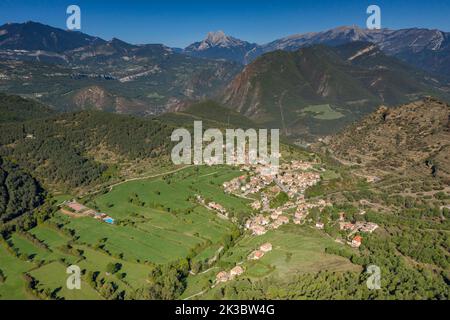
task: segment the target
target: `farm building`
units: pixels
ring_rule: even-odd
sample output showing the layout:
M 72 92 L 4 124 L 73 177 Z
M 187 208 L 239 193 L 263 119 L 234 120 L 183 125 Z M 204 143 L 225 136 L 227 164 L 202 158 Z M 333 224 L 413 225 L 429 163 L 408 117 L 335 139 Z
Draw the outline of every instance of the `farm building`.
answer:
M 266 243 L 260 246 L 260 250 L 265 253 L 270 252 L 272 249 L 272 244 L 270 243 Z
M 229 280 L 229 276 L 227 272 L 223 271 L 221 272 L 219 272 L 216 276 L 216 282 L 218 283 L 223 282 L 227 282 Z
M 279 217 L 278 217 L 277 221 L 281 223 L 281 224 L 285 224 L 289 223 L 289 218 L 286 216 L 281 216 Z
M 320 229 L 324 229 L 324 224 L 320 222 L 316 223 L 315 227 L 316 225 L 316 228 Z
M 88 208 L 81 204 L 75 201 L 70 201 L 65 203 L 66 206 L 78 213 L 84 210 L 88 209 Z
M 232 269 L 231 269 L 230 273 L 230 277 L 232 278 L 236 276 L 238 276 L 242 274 L 243 274 L 244 271 L 242 267 L 241 266 L 237 266 Z
M 353 247 L 357 248 L 361 245 L 362 241 L 362 237 L 360 236 L 355 236 L 352 241 L 351 244 Z
M 249 255 L 248 259 L 251 260 L 257 260 L 261 259 L 264 255 L 264 252 L 260 250 L 256 250 L 254 251 Z
M 264 235 L 266 233 L 266 229 L 262 226 L 256 225 L 257 226 L 252 226 L 251 229 L 252 230 L 254 235 Z

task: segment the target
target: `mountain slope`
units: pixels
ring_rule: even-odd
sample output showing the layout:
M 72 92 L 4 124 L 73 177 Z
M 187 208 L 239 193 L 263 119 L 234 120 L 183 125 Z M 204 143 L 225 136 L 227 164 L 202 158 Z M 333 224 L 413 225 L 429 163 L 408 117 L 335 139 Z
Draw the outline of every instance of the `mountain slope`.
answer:
M 243 64 L 248 64 L 247 53 L 258 47 L 257 44 L 247 42 L 228 36 L 222 31 L 217 32 L 210 32 L 203 41 L 194 43 L 185 48 L 183 52 L 186 54 L 197 57 L 216 59 L 222 59 L 237 62 Z
M 130 165 L 137 161 L 141 161 L 141 168 L 147 161 L 169 154 L 170 138 L 173 127 L 158 120 L 152 120 L 95 111 L 83 111 L 83 112 L 59 114 L 39 119 L 20 122 L 0 124 L 0 155 L 16 163 L 23 169 L 31 173 L 47 188 L 52 188 L 56 187 L 60 190 L 80 188 L 100 183 L 110 178 L 109 170 L 120 171 L 122 165 Z
M 410 175 L 422 175 L 440 177 L 448 184 L 450 180 L 450 106 L 433 98 L 428 98 L 395 108 L 382 107 L 361 121 L 349 127 L 331 139 L 327 146 L 338 159 L 351 162 L 366 168 L 373 172 L 406 172 Z
M 192 127 L 195 120 L 196 121 L 203 121 L 203 128 L 257 128 L 256 124 L 248 118 L 241 114 L 231 109 L 227 108 L 212 100 L 195 103 L 173 112 L 165 113 L 157 118 L 163 121 L 174 124 L 175 126 Z
M 54 111 L 47 107 L 39 103 L 30 100 L 24 99 L 18 96 L 13 96 L 0 93 L 0 123 L 11 122 L 19 122 L 27 120 L 41 118 L 49 116 L 55 113 Z
M 247 66 L 228 86 L 221 97 L 223 103 L 262 124 L 282 128 L 286 134 L 329 134 L 372 110 L 380 104 L 398 104 L 428 93 L 441 94 L 440 89 L 434 89 L 435 83 L 427 75 L 407 66 L 394 58 L 388 57 L 372 44 L 357 42 L 333 48 L 320 45 L 301 49 L 295 52 L 279 51 L 266 54 Z
M 0 222 L 6 222 L 23 214 L 31 212 L 35 208 L 44 202 L 44 192 L 39 183 L 29 174 L 24 171 L 17 165 L 7 160 L 0 157 Z

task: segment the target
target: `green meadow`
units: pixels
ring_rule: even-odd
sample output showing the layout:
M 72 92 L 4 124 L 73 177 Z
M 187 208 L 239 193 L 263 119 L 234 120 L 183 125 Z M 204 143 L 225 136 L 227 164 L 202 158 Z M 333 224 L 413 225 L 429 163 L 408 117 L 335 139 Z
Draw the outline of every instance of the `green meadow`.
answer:
M 68 276 L 66 272 L 67 267 L 63 264 L 57 261 L 44 265 L 37 269 L 28 272 L 33 278 L 38 279 L 39 282 L 37 287 L 40 289 L 44 289 L 54 293 L 59 298 L 63 298 L 67 300 L 97 300 L 102 299 L 101 295 L 98 293 L 83 280 L 82 278 L 80 291 L 76 289 L 70 290 L 67 288 L 66 283 Z
M 349 271 L 360 271 L 359 267 L 344 258 L 326 253 L 324 248 L 342 246 L 326 236 L 322 232 L 308 226 L 290 225 L 283 226 L 276 230 L 269 231 L 264 235 L 256 237 L 248 235 L 244 237 L 231 248 L 220 260 L 218 264 L 221 267 L 204 274 L 193 275 L 189 280 L 187 289 L 182 298 L 214 299 L 214 293 L 225 285 L 221 284 L 211 289 L 208 289 L 214 282 L 215 276 L 219 271 L 228 270 L 239 264 L 245 269 L 244 276 L 254 280 L 270 276 L 281 278 L 287 278 L 300 273 L 313 273 L 325 270 L 338 272 Z M 246 258 L 254 250 L 258 249 L 261 244 L 269 242 L 273 245 L 273 250 L 267 253 L 259 260 L 251 261 Z M 207 288 L 205 293 L 195 297 L 191 297 Z
M 325 253 L 325 248 L 339 245 L 319 231 L 309 227 L 288 225 L 259 237 L 244 235 L 229 250 L 223 248 L 224 238 L 232 233 L 236 226 L 230 221 L 219 217 L 216 213 L 200 205 L 195 199 L 198 194 L 205 199 L 220 203 L 232 214 L 251 214 L 248 200 L 225 194 L 222 184 L 242 174 L 239 170 L 228 167 L 190 167 L 167 176 L 144 180 L 131 181 L 115 186 L 108 193 L 88 198 L 87 205 L 114 218 L 115 224 L 111 225 L 90 217 L 70 217 L 58 211 L 48 222 L 42 223 L 28 231 L 30 236 L 14 233 L 7 243 L 21 258 L 0 247 L 0 267 L 7 279 L 0 286 L 0 299 L 28 299 L 36 298 L 30 290 L 26 290 L 25 273 L 36 281 L 36 289 L 51 294 L 54 298 L 69 299 L 104 299 L 104 285 L 114 282 L 119 291 L 135 292 L 145 287 L 153 265 L 173 263 L 182 258 L 191 257 L 194 264 L 209 261 L 220 253 L 218 261 L 210 268 L 188 276 L 186 280 L 187 287 L 181 298 L 196 298 L 198 293 L 206 290 L 200 297 L 209 298 L 215 291 L 210 289 L 218 271 L 240 264 L 244 267 L 246 276 L 257 279 L 271 275 L 283 277 L 287 275 L 305 272 L 355 270 L 355 266 L 345 259 Z M 82 290 L 69 290 L 66 286 L 66 267 L 72 264 L 78 265 L 82 271 Z M 248 261 L 247 256 L 265 242 L 271 242 L 274 249 L 258 261 Z M 89 279 L 94 273 L 101 282 L 100 287 L 92 285 Z M 109 265 L 120 265 L 120 270 L 114 274 L 108 274 Z
M 0 299 L 15 300 L 30 299 L 34 298 L 26 293 L 25 289 L 25 282 L 22 274 L 36 266 L 33 263 L 19 259 L 12 255 L 2 246 L 0 246 L 0 267 L 6 278 L 4 282 L 0 284 Z
M 194 252 L 193 261 L 206 261 L 214 257 L 221 246 L 222 239 L 235 228 L 231 222 L 218 217 L 216 213 L 196 203 L 195 196 L 199 194 L 203 197 L 213 199 L 231 211 L 250 212 L 246 200 L 225 194 L 221 184 L 241 174 L 238 170 L 231 168 L 214 168 L 202 167 L 198 169 L 189 168 L 165 177 L 127 182 L 115 187 L 109 192 L 91 199 L 87 205 L 113 217 L 116 223 L 112 226 L 89 217 L 73 218 L 58 212 L 50 220 L 50 224 L 42 223 L 28 232 L 44 245 L 38 245 L 23 235 L 15 232 L 8 241 L 9 246 L 25 259 L 19 259 L 2 247 L 1 251 L 0 268 L 6 276 L 5 282 L 0 284 L 0 299 L 33 299 L 33 295 L 25 290 L 26 283 L 23 276 L 27 274 L 37 280 L 37 289 L 52 293 L 54 297 L 68 299 L 102 299 L 101 294 L 87 283 L 87 274 L 94 271 L 102 280 L 114 282 L 121 290 L 134 291 L 145 286 L 148 275 L 152 269 L 150 264 L 166 264 L 188 256 Z M 67 290 L 66 285 L 66 267 L 70 264 L 76 264 L 84 271 L 82 290 Z M 120 277 L 106 273 L 107 264 L 121 264 Z M 59 200 L 68 200 L 69 196 L 62 196 Z M 61 231 L 55 227 L 56 224 L 62 225 Z M 67 251 L 68 243 L 72 248 L 72 252 Z
M 290 225 L 284 226 L 277 230 L 273 230 L 260 237 L 246 237 L 230 250 L 223 260 L 229 262 L 236 262 L 245 261 L 244 265 L 250 277 L 254 276 L 259 277 L 270 274 L 280 277 L 299 273 L 316 272 L 323 270 L 334 271 L 343 271 L 356 270 L 354 265 L 350 263 L 347 259 L 337 256 L 325 253 L 325 248 L 342 246 L 330 238 L 324 236 L 323 232 L 319 231 L 308 226 Z M 267 253 L 259 261 L 246 261 L 248 255 L 252 251 L 256 249 L 262 244 L 270 241 L 274 249 Z
M 325 104 L 321 105 L 311 105 L 307 107 L 302 110 L 302 113 L 310 114 L 311 115 L 316 119 L 321 120 L 335 120 L 344 117 L 344 116 L 345 115 L 338 111 L 333 108 L 328 104 Z

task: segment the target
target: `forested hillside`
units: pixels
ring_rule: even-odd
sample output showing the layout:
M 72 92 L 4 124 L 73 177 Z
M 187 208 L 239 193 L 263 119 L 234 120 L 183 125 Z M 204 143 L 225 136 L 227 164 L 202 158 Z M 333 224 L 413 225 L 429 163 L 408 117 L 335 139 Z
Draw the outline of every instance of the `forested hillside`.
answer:
M 58 185 L 68 188 L 73 188 L 90 185 L 101 180 L 102 176 L 110 166 L 115 166 L 122 161 L 140 159 L 153 158 L 167 153 L 171 130 L 168 126 L 157 120 L 151 120 L 94 111 L 86 111 L 77 113 L 62 114 L 43 119 L 33 120 L 11 124 L 4 124 L 0 126 L 0 154 L 14 160 L 22 167 L 28 170 L 45 184 Z
M 0 221 L 5 222 L 32 210 L 43 202 L 44 198 L 44 193 L 38 182 L 27 173 L 22 170 L 16 165 L 0 157 Z
M 0 123 L 11 122 L 17 122 L 45 117 L 54 114 L 55 112 L 49 108 L 37 102 L 30 100 L 17 96 L 0 93 Z
M 234 127 L 239 128 L 256 128 L 259 126 L 245 116 L 231 109 L 227 108 L 212 100 L 208 100 L 189 105 L 182 109 L 175 112 L 162 114 L 157 118 L 165 122 L 171 123 L 178 126 L 184 126 L 188 127 L 193 125 L 194 121 L 203 121 L 203 127 L 220 128 L 230 128 Z

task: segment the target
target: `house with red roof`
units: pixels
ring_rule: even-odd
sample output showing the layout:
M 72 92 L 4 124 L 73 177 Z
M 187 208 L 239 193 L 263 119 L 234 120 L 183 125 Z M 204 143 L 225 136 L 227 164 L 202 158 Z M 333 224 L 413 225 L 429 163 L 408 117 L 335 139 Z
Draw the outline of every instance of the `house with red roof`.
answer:
M 357 248 L 361 245 L 362 241 L 362 237 L 358 235 L 354 237 L 351 243 L 352 246 L 356 248 Z

